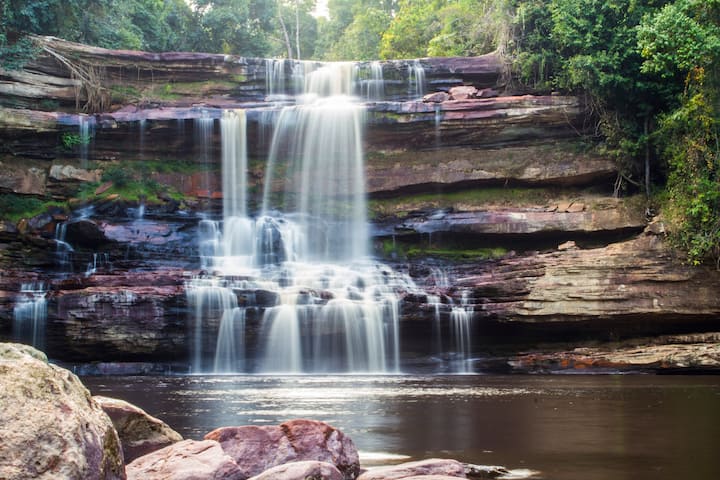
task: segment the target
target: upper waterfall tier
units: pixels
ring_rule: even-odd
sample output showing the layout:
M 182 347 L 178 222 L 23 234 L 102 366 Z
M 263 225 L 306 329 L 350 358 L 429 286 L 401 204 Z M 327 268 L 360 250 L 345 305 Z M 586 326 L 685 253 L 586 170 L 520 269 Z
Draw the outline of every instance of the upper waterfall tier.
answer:
M 304 89 L 303 74 L 320 66 L 321 62 L 259 59 L 232 55 L 173 52 L 169 53 L 111 50 L 69 42 L 49 37 L 37 37 L 48 49 L 72 60 L 78 68 L 102 68 L 102 74 L 95 85 L 82 85 L 68 68 L 50 53 L 42 52 L 21 71 L 2 72 L 3 81 L 0 85 L 1 104 L 8 107 L 43 110 L 49 98 L 56 103 L 55 110 L 78 111 L 78 104 L 86 111 L 113 111 L 119 104 L 142 103 L 149 105 L 189 106 L 202 103 L 228 108 L 233 104 L 263 100 L 270 95 L 298 93 Z M 472 58 L 433 58 L 376 62 L 357 62 L 349 64 L 359 72 L 358 94 L 381 70 L 384 80 L 384 99 L 404 99 L 417 95 L 407 89 L 419 65 L 423 69 L 426 88 L 431 91 L 469 83 L 479 87 L 497 86 L 503 70 L 502 57 L 491 54 Z

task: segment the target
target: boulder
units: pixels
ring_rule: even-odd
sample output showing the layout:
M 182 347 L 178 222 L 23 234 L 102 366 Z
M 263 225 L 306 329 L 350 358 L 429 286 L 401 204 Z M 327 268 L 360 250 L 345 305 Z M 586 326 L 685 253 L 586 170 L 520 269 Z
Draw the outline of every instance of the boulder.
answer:
M 246 478 L 238 468 L 235 462 L 226 454 L 217 442 L 210 440 L 199 441 L 189 440 L 184 440 L 139 458 L 127 465 L 128 480 L 242 480 Z
M 436 480 L 448 478 L 466 478 L 464 465 L 460 462 L 450 459 L 428 459 L 414 462 L 410 462 L 392 466 L 376 468 L 366 472 L 359 476 L 357 480 L 393 480 L 406 479 L 418 477 L 427 478 L 427 476 L 435 476 Z
M 450 95 L 445 92 L 434 92 L 423 96 L 422 101 L 426 103 L 441 103 L 446 101 L 450 99 Z
M 299 462 L 293 462 L 277 466 L 267 470 L 259 475 L 253 477 L 248 480 L 343 480 L 343 474 L 333 465 L 328 463 L 316 461 L 303 461 Z
M 100 181 L 100 170 L 88 170 L 75 167 L 71 165 L 52 165 L 49 171 L 49 179 L 61 182 L 66 181 L 91 182 L 96 182 Z
M 418 476 L 404 477 L 403 476 L 403 480 L 454 480 L 459 478 L 455 476 L 441 475 L 416 475 Z M 460 478 L 465 478 L 464 476 Z
M 107 238 L 100 225 L 94 221 L 87 219 L 78 219 L 67 223 L 66 234 L 66 238 L 67 242 L 73 245 L 80 245 L 88 247 L 97 247 L 104 244 L 110 243 L 110 240 Z
M 111 419 L 120 438 L 125 460 L 128 464 L 137 458 L 183 440 L 182 436 L 173 430 L 164 422 L 148 414 L 138 407 L 122 400 L 95 395 L 94 399 Z
M 310 460 L 331 463 L 342 473 L 345 480 L 355 479 L 360 471 L 358 453 L 351 439 L 335 428 L 321 421 L 298 419 L 286 422 L 278 426 L 248 426 L 219 428 L 207 434 L 204 439 L 219 441 L 224 451 L 236 461 L 245 478 L 257 475 L 275 466 L 297 461 Z
M 449 93 L 452 100 L 464 100 L 469 99 L 476 98 L 478 91 L 476 87 L 470 86 L 458 86 L 450 89 Z
M 6 191 L 18 194 L 31 195 L 45 195 L 46 191 L 46 182 L 47 174 L 43 169 L 32 166 L 28 168 L 22 165 L 0 161 L 0 192 Z
M 26 480 L 31 478 L 45 480 L 112 480 L 125 479 L 123 455 L 118 436 L 110 420 L 76 376 L 69 371 L 47 363 L 43 354 L 25 346 L 4 343 L 0 349 L 0 437 L 0 477 L 4 480 Z

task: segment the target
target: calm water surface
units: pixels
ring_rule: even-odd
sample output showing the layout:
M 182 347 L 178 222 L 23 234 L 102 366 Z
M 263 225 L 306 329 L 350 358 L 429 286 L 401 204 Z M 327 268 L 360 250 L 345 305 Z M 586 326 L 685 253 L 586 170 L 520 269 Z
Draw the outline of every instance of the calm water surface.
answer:
M 292 418 L 311 418 L 329 422 L 351 436 L 360 451 L 364 466 L 401 461 L 386 454 L 402 455 L 410 459 L 445 457 L 473 463 L 539 471 L 537 478 L 564 480 L 601 480 L 720 479 L 720 377 L 640 376 L 569 376 L 426 376 L 307 376 L 285 377 L 240 376 L 107 377 L 82 378 L 93 393 L 125 399 L 160 417 L 185 437 L 199 439 L 207 432 L 220 426 L 277 424 Z

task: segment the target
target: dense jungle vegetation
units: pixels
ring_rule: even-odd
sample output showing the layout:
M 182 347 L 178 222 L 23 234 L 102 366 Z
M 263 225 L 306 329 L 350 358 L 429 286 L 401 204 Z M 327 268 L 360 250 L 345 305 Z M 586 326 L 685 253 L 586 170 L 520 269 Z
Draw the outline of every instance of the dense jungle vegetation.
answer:
M 584 95 L 591 109 L 594 133 L 589 140 L 616 158 L 621 172 L 616 187 L 619 194 L 626 189 L 645 191 L 672 224 L 672 238 L 694 264 L 712 259 L 720 268 L 720 162 L 719 111 L 720 0 L 327 0 L 327 16 L 316 14 L 313 0 L 0 0 L 0 67 L 7 69 L 18 68 L 35 53 L 29 32 L 105 47 L 165 51 L 201 51 L 233 53 L 248 56 L 275 56 L 299 59 L 358 60 L 470 55 L 498 52 L 506 56 L 513 75 L 508 76 L 507 90 L 513 92 L 561 92 Z

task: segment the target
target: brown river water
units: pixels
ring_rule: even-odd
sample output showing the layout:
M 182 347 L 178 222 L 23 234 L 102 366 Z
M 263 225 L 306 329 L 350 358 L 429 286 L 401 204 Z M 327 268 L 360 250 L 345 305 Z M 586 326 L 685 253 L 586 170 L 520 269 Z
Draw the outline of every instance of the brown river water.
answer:
M 453 458 L 470 463 L 504 466 L 521 472 L 534 471 L 532 478 L 563 480 L 720 480 L 720 376 L 580 375 L 530 376 L 457 376 L 241 376 L 83 377 L 83 381 L 93 393 L 128 400 L 163 420 L 187 438 L 200 439 L 206 432 L 221 426 L 277 424 L 292 418 L 309 418 L 326 421 L 350 435 L 360 452 L 363 467 L 433 457 Z

